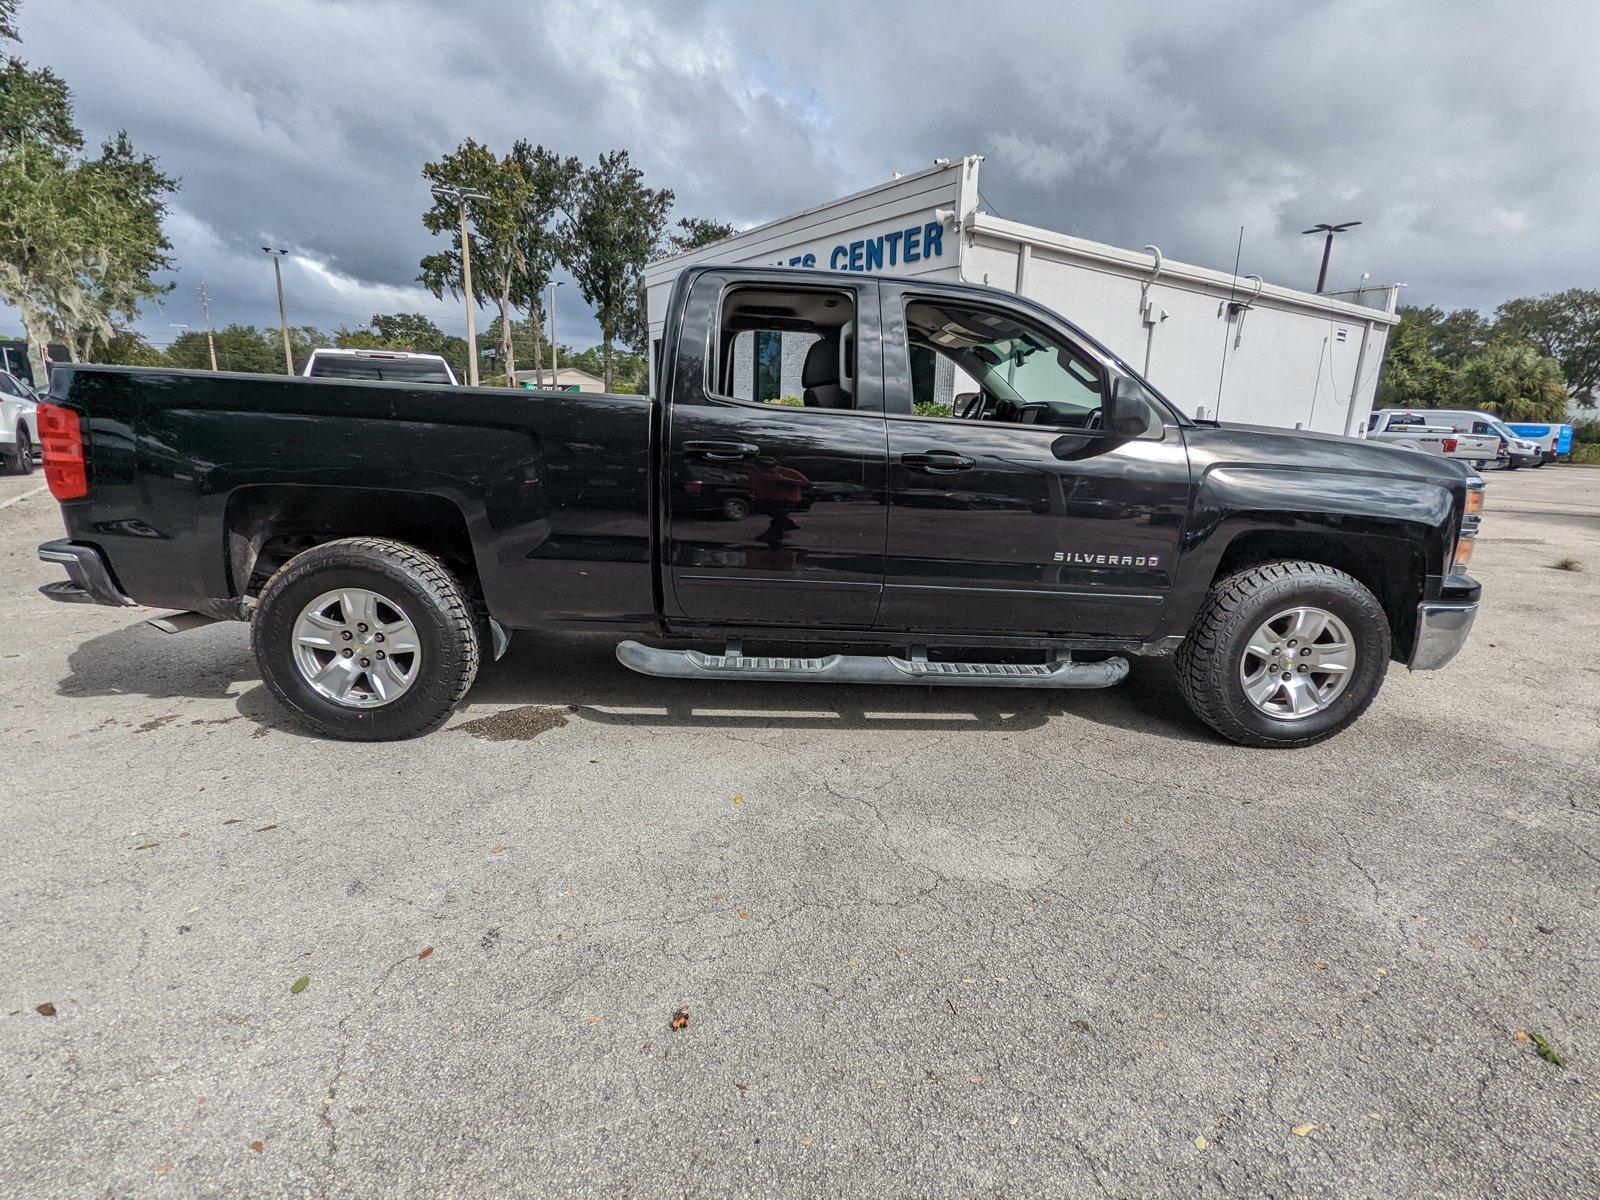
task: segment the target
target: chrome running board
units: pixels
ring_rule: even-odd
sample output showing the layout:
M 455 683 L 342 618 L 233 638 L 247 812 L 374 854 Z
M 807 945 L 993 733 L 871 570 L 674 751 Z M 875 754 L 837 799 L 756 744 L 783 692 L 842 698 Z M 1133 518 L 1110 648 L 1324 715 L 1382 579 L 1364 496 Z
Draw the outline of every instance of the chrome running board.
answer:
M 1101 688 L 1119 683 L 1129 671 L 1127 659 L 1117 656 L 1095 663 L 1076 663 L 1064 654 L 1052 663 L 1032 664 L 930 661 L 915 651 L 912 658 L 837 654 L 815 657 L 745 656 L 734 643 L 726 654 L 708 654 L 695 650 L 673 650 L 650 647 L 629 639 L 617 645 L 617 657 L 624 666 L 639 673 L 666 678 L 837 683 L 894 684 L 1032 688 Z

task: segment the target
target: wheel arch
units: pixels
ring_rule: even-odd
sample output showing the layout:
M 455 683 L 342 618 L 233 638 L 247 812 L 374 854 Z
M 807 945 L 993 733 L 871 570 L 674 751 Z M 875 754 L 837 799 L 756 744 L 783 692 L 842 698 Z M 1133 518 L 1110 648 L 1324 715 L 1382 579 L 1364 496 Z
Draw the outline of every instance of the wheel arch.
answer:
M 261 484 L 238 487 L 227 498 L 224 521 L 230 593 L 236 599 L 256 595 L 269 577 L 292 557 L 316 545 L 351 537 L 387 538 L 414 546 L 442 561 L 473 594 L 481 592 L 478 566 L 466 515 L 452 499 L 434 493 L 338 486 Z
M 1356 533 L 1304 528 L 1260 528 L 1242 531 L 1226 543 L 1206 584 L 1207 590 L 1222 578 L 1262 562 L 1284 559 L 1318 562 L 1350 575 L 1373 593 L 1386 613 L 1391 635 L 1391 659 L 1407 661 L 1414 643 L 1417 605 L 1422 599 L 1428 563 L 1423 545 L 1401 531 Z

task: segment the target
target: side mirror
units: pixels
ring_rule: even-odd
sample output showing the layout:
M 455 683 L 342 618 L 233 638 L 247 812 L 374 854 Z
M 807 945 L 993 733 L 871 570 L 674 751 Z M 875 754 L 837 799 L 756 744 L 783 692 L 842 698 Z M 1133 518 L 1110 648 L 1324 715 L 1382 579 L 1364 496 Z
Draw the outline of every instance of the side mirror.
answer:
M 1102 407 L 1102 426 L 1114 436 L 1122 438 L 1134 438 L 1144 435 L 1149 429 L 1149 409 L 1141 394 L 1143 390 L 1134 380 L 1121 376 L 1114 376 Z

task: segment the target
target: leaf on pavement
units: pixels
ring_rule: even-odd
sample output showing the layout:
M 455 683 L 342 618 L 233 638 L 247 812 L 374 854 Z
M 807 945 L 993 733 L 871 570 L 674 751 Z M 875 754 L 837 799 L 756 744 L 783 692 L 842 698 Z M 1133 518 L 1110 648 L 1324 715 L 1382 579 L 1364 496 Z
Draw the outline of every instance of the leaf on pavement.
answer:
M 265 826 L 257 828 L 255 832 L 266 832 L 276 830 L 279 826 L 276 824 L 270 824 Z
M 1308 1122 L 1292 1127 L 1291 1132 L 1295 1135 L 1301 1137 L 1305 1137 L 1318 1127 L 1313 1123 Z
M 47 1017 L 53 1017 L 58 1014 L 55 1005 L 51 1002 L 45 1002 L 36 1006 L 36 1011 L 39 1015 Z
M 265 1150 L 264 1143 L 258 1139 L 249 1143 L 249 1148 L 253 1151 L 259 1153 Z
M 1558 1067 L 1565 1068 L 1568 1064 L 1563 1057 L 1542 1034 L 1535 1032 L 1530 1035 L 1539 1056 L 1546 1061 Z
M 289 990 L 291 994 L 298 994 L 304 991 L 309 986 L 310 982 L 309 976 L 301 975 L 291 986 Z
M 1513 1033 L 1513 1038 L 1519 1042 L 1525 1043 L 1530 1041 L 1530 1037 L 1526 1031 L 1518 1030 Z
M 424 960 L 431 956 L 434 952 L 434 948 L 430 946 L 420 951 L 416 957 L 420 960 Z
M 160 843 L 158 842 L 150 842 L 134 847 L 136 851 L 146 850 L 158 847 Z
M 679 1031 L 687 1027 L 689 1023 L 689 1013 L 687 1008 L 681 1008 L 673 1014 L 670 1023 L 670 1028 L 675 1031 Z
M 735 806 L 740 806 L 745 803 L 745 799 L 743 795 L 735 795 L 732 800 L 732 804 Z
M 591 1026 L 599 1025 L 605 1018 L 601 1015 L 593 1015 L 588 1018 L 586 1023 Z
M 1196 1150 L 1204 1151 L 1209 1146 L 1206 1138 L 1202 1136 L 1196 1136 L 1193 1143 Z

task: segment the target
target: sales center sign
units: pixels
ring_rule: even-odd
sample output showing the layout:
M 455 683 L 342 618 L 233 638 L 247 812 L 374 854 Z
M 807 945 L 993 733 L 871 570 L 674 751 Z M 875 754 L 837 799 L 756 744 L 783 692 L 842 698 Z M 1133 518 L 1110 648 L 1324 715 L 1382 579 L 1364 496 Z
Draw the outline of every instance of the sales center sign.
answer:
M 826 252 L 807 252 L 779 260 L 775 265 L 815 269 L 821 267 L 836 271 L 871 272 L 942 257 L 944 225 L 936 221 L 892 230 L 872 236 L 839 243 Z

